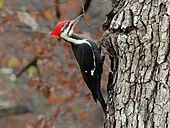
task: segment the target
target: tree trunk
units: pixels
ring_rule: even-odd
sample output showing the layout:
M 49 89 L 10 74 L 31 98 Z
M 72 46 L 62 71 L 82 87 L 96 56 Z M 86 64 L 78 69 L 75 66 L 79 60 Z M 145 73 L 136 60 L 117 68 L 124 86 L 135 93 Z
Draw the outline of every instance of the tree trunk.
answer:
M 114 0 L 113 10 L 107 15 L 107 19 L 103 26 L 105 33 L 102 38 L 102 44 L 109 53 L 111 64 L 111 71 L 109 74 L 107 93 L 107 107 L 108 113 L 105 125 L 105 128 L 170 128 L 170 53 L 170 1 L 168 0 Z

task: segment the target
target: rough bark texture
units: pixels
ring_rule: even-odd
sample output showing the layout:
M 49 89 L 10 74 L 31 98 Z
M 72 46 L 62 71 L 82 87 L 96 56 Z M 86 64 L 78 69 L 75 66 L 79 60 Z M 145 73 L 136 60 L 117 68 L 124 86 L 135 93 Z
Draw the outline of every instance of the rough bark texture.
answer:
M 111 65 L 110 67 L 112 72 L 109 73 L 108 86 L 107 106 L 108 113 L 105 125 L 105 128 L 170 128 L 170 53 L 170 1 L 168 0 L 114 0 L 113 10 L 107 15 L 107 19 L 102 28 L 106 31 L 102 38 L 102 45 L 107 49 L 110 54 Z

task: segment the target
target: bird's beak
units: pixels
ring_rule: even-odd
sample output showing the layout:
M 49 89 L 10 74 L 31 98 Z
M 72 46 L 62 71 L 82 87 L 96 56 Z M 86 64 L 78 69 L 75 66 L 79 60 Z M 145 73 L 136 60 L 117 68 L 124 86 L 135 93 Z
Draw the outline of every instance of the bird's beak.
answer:
M 84 15 L 85 14 L 81 14 L 81 15 L 72 20 L 70 21 L 72 22 L 70 22 L 73 27 L 74 28 L 77 23 L 81 20 Z

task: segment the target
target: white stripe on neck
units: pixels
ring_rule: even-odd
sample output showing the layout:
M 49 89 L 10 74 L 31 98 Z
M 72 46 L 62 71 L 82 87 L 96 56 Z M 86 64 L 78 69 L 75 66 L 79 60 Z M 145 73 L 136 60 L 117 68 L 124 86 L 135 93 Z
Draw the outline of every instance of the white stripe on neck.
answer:
M 87 41 L 87 39 L 78 40 L 70 37 L 67 35 L 63 35 L 65 34 L 61 35 L 61 37 L 67 41 L 72 43 L 76 45 L 78 44 L 82 44 L 85 43 L 89 45 L 91 48 L 91 44 Z

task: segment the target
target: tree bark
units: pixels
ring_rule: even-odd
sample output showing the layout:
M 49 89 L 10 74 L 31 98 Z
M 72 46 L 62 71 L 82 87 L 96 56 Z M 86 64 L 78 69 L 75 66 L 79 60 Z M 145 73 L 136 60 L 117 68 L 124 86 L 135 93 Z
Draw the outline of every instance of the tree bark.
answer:
M 107 101 L 107 112 L 108 110 L 107 118 L 105 124 L 105 128 L 170 128 L 170 53 L 170 1 L 168 0 L 114 0 L 113 10 L 107 15 L 107 19 L 103 26 L 105 33 L 102 38 L 102 44 L 109 53 L 111 64 L 111 71 L 108 76 Z

